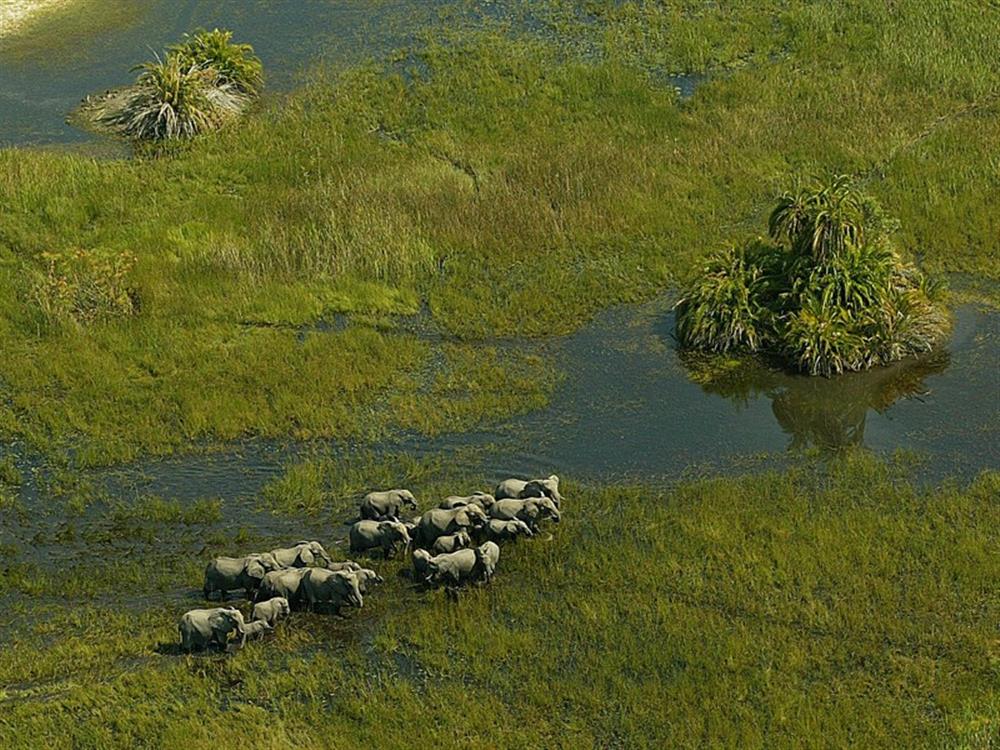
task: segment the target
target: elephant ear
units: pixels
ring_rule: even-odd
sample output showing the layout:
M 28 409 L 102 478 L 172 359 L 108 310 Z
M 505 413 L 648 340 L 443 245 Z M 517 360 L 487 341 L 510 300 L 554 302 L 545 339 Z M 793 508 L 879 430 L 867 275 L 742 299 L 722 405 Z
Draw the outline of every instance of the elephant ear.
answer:
M 303 547 L 299 552 L 299 558 L 303 564 L 307 566 L 314 562 L 315 557 L 312 551 L 307 547 Z
M 250 560 L 245 567 L 246 574 L 252 578 L 259 580 L 263 579 L 266 573 L 263 564 L 258 560 Z

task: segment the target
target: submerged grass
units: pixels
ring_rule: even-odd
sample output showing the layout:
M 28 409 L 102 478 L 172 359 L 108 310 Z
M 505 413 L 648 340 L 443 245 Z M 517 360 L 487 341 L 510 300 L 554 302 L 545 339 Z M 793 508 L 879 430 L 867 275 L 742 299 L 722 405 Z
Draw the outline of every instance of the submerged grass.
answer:
M 390 398 L 403 405 L 406 427 L 441 429 L 409 405 L 419 403 L 416 373 L 442 354 L 442 346 L 359 326 L 304 338 L 260 325 L 310 322 L 341 310 L 385 318 L 425 301 L 437 328 L 466 339 L 569 333 L 606 305 L 645 298 L 667 284 L 691 280 L 708 252 L 751 235 L 781 187 L 800 174 L 835 172 L 856 174 L 904 228 L 900 243 L 931 273 L 961 272 L 987 281 L 975 294 L 997 303 L 996 214 L 988 200 L 996 183 L 998 44 L 996 13 L 953 1 L 882 3 L 863 0 L 851 3 L 759 2 L 695 8 L 688 3 L 595 4 L 589 17 L 555 4 L 534 7 L 544 39 L 494 30 L 438 33 L 403 57 L 402 69 L 373 64 L 321 75 L 298 92 L 247 118 L 240 129 L 214 134 L 168 158 L 106 164 L 71 155 L 0 150 L 0 347 L 0 426 L 50 454 L 74 444 L 90 462 L 109 462 L 143 452 L 166 452 L 191 440 L 249 435 L 325 434 L 345 437 L 396 426 L 388 409 L 361 425 L 359 414 Z M 126 280 L 138 313 L 79 324 L 51 319 L 34 294 L 45 274 L 44 253 L 66 254 L 75 248 L 109 258 L 128 252 L 137 259 Z M 458 427 L 502 410 L 493 377 L 476 377 L 460 389 L 439 387 Z M 659 74 L 725 68 L 683 104 Z
M 1000 475 L 987 472 L 965 489 L 951 484 L 920 491 L 903 478 L 908 468 L 853 455 L 824 469 L 805 467 L 764 475 L 685 482 L 677 487 L 568 487 L 565 518 L 552 539 L 504 547 L 499 574 L 490 588 L 466 593 L 456 605 L 440 595 L 415 594 L 394 574 L 347 622 L 299 613 L 272 639 L 229 657 L 183 657 L 173 651 L 176 616 L 196 603 L 201 565 L 160 543 L 143 568 L 90 559 L 78 569 L 5 575 L 4 589 L 34 592 L 39 598 L 0 618 L 8 644 L 0 654 L 0 743 L 13 749 L 43 740 L 52 747 L 161 745 L 216 746 L 219 737 L 250 747 L 281 747 L 294 741 L 327 748 L 482 745 L 508 747 L 671 747 L 988 746 L 1000 737 L 996 579 L 1000 566 L 994 543 Z M 428 466 L 409 477 L 423 508 L 460 484 L 446 468 Z M 307 509 L 307 518 L 342 505 L 339 500 Z M 378 473 L 397 478 L 403 468 L 388 464 Z M 217 550 L 240 546 L 231 532 Z M 376 563 L 392 574 L 401 563 Z M 322 471 L 338 477 L 335 461 Z

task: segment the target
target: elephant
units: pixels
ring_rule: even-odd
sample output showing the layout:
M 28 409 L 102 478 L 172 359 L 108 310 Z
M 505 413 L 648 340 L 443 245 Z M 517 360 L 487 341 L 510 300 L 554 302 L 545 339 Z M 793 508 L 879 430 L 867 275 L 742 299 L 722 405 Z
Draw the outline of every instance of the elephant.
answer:
M 438 508 L 427 511 L 421 518 L 414 535 L 414 542 L 418 547 L 430 548 L 439 537 L 456 533 L 460 531 L 473 531 L 485 525 L 487 521 L 486 513 L 477 505 L 468 505 L 449 510 Z
M 213 645 L 226 650 L 230 634 L 235 632 L 240 638 L 240 646 L 244 645 L 246 639 L 244 619 L 241 612 L 235 608 L 220 607 L 208 609 L 196 609 L 186 612 L 180 619 L 178 626 L 182 648 L 186 651 L 203 650 Z
M 259 638 L 263 637 L 264 633 L 273 630 L 273 626 L 265 620 L 255 620 L 245 624 L 243 634 L 244 641 L 248 638 Z
M 495 489 L 494 494 L 496 500 L 509 499 L 523 499 L 539 497 L 548 497 L 554 502 L 557 508 L 561 507 L 562 498 L 559 492 L 559 477 L 554 474 L 544 479 L 521 480 L 512 478 L 500 482 Z
M 219 592 L 221 600 L 225 600 L 228 591 L 236 589 L 244 589 L 246 598 L 250 599 L 266 574 L 281 567 L 272 554 L 256 554 L 238 558 L 219 557 L 212 560 L 206 567 L 204 575 L 203 593 L 206 599 L 210 599 L 213 592 Z
M 434 554 L 439 554 L 451 552 L 472 546 L 472 540 L 467 531 L 460 531 L 455 534 L 439 537 L 435 540 L 431 550 Z
M 398 544 L 402 544 L 407 548 L 411 543 L 411 538 L 405 525 L 398 521 L 384 521 L 362 520 L 355 523 L 351 528 L 349 533 L 350 549 L 352 553 L 365 551 L 378 548 L 382 549 L 386 559 L 392 558 Z
M 510 499 L 498 500 L 490 509 L 490 517 L 495 519 L 508 521 L 518 519 L 524 522 L 534 531 L 542 520 L 550 519 L 558 523 L 561 519 L 561 514 L 551 499 L 546 497 L 525 499 Z
M 350 560 L 340 561 L 329 563 L 325 568 L 332 571 L 352 571 L 356 572 L 362 570 L 362 566 L 357 562 Z
M 488 541 L 475 549 L 477 556 L 477 561 L 480 569 L 483 583 L 488 583 L 492 578 L 496 570 L 500 555 L 500 548 L 494 541 Z
M 335 614 L 339 614 L 340 608 L 345 604 L 359 608 L 363 607 L 363 597 L 360 590 L 360 584 L 358 576 L 354 572 L 342 571 L 336 572 L 319 569 L 310 569 L 302 581 L 302 595 L 308 603 L 309 609 L 314 609 L 317 603 L 327 603 L 332 607 Z
M 450 496 L 444 499 L 438 506 L 439 508 L 449 510 L 470 505 L 477 505 L 485 511 L 495 502 L 494 496 L 486 493 L 476 492 L 471 495 L 465 496 Z
M 266 574 L 257 591 L 255 598 L 255 602 L 262 602 L 277 597 L 285 598 L 292 607 L 298 603 L 301 584 L 303 576 L 312 569 L 308 568 L 291 568 L 271 572 Z
M 290 605 L 288 599 L 284 597 L 274 597 L 266 601 L 260 602 L 255 604 L 252 611 L 252 621 L 265 621 L 273 627 L 280 618 L 287 617 L 290 613 Z
M 494 542 L 488 542 L 480 547 L 432 556 L 423 549 L 413 550 L 413 560 L 415 579 L 431 586 L 443 585 L 458 586 L 472 581 L 488 582 L 494 573 L 499 554 L 499 548 Z
M 512 541 L 520 537 L 532 537 L 535 533 L 526 523 L 518 518 L 510 520 L 494 519 L 490 520 L 482 530 L 480 538 L 488 541 L 497 542 Z
M 374 570 L 362 568 L 353 572 L 359 581 L 359 589 L 362 594 L 366 594 L 370 586 L 380 585 L 384 583 L 384 578 L 378 574 Z
M 287 568 L 291 567 L 296 568 L 308 567 L 314 563 L 323 566 L 328 566 L 333 560 L 318 541 L 300 541 L 288 548 L 280 548 L 270 551 L 281 567 Z
M 365 520 L 399 520 L 401 509 L 406 508 L 417 511 L 417 504 L 413 494 L 408 490 L 400 489 L 386 491 L 370 492 L 363 499 L 360 506 L 360 519 Z

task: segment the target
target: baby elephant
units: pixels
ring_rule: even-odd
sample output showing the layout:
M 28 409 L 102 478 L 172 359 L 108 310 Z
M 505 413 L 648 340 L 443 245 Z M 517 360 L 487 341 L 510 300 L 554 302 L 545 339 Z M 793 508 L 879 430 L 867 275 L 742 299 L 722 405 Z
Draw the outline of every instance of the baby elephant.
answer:
M 386 491 L 370 492 L 364 498 L 360 506 L 360 517 L 364 520 L 395 520 L 400 518 L 401 509 L 406 508 L 417 511 L 417 504 L 413 495 L 409 490 L 400 489 Z
M 520 537 L 531 538 L 534 534 L 531 528 L 523 521 L 517 518 L 511 520 L 491 519 L 484 529 L 480 538 L 494 542 L 500 542 L 513 541 Z
M 470 547 L 473 541 L 467 531 L 461 531 L 454 534 L 440 537 L 435 540 L 431 550 L 435 554 L 443 554 Z
M 546 497 L 519 500 L 513 499 L 498 500 L 490 509 L 489 513 L 491 518 L 507 521 L 517 519 L 522 521 L 534 531 L 542 520 L 550 519 L 557 523 L 561 521 L 561 514 L 551 499 Z
M 477 505 L 485 511 L 495 502 L 494 496 L 486 493 L 476 492 L 468 496 L 450 496 L 446 498 L 439 504 L 438 508 L 449 510 L 470 505 L 471 504 Z
M 265 620 L 256 620 L 245 624 L 243 632 L 244 641 L 248 638 L 257 639 L 263 637 L 264 633 L 273 630 L 273 626 Z
M 260 602 L 254 605 L 252 613 L 252 622 L 263 621 L 273 627 L 279 619 L 286 617 L 290 614 L 290 605 L 288 600 L 284 597 L 274 597 L 266 601 Z
M 349 533 L 350 549 L 352 553 L 363 552 L 373 549 L 381 549 L 386 560 L 393 556 L 398 545 L 409 546 L 411 542 L 410 536 L 406 526 L 398 521 L 385 521 L 363 520 L 352 525 Z
M 510 499 L 524 499 L 536 497 L 548 497 L 554 502 L 557 508 L 561 507 L 562 498 L 559 492 L 559 478 L 556 474 L 544 479 L 521 480 L 512 478 L 500 482 L 494 492 L 495 500 Z
M 230 634 L 235 633 L 240 637 L 240 647 L 246 640 L 244 619 L 241 612 L 234 608 L 219 607 L 208 609 L 196 609 L 186 612 L 180 619 L 178 626 L 182 648 L 186 651 L 203 650 L 213 645 L 224 651 L 227 647 Z
M 353 572 L 358 580 L 359 590 L 362 594 L 368 593 L 369 587 L 384 584 L 384 578 L 379 575 L 375 570 L 361 568 Z

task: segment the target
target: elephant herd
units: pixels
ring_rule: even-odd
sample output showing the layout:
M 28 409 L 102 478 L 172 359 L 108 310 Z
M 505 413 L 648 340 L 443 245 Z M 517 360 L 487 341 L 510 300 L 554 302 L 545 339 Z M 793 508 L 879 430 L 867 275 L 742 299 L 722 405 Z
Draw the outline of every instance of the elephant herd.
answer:
M 404 511 L 418 511 L 415 496 L 405 488 L 367 493 L 360 504 L 359 519 L 351 525 L 348 536 L 351 554 L 379 554 L 387 560 L 402 549 L 411 554 L 412 581 L 425 588 L 446 587 L 450 594 L 465 584 L 487 584 L 495 573 L 500 555 L 500 544 L 534 536 L 544 521 L 560 522 L 562 499 L 557 475 L 531 480 L 508 479 L 500 483 L 491 494 L 476 492 L 467 496 L 450 496 L 422 514 L 403 521 Z M 242 648 L 248 638 L 262 636 L 294 609 L 340 613 L 342 607 L 362 608 L 365 594 L 385 580 L 375 571 L 351 560 L 334 561 L 318 541 L 301 541 L 288 547 L 237 557 L 217 557 L 205 568 L 203 594 L 207 600 L 217 593 L 222 603 L 232 591 L 242 591 L 252 605 L 249 622 L 239 608 L 225 606 L 187 611 L 178 624 L 182 649 L 189 652 L 215 647 L 225 650 L 234 635 Z

